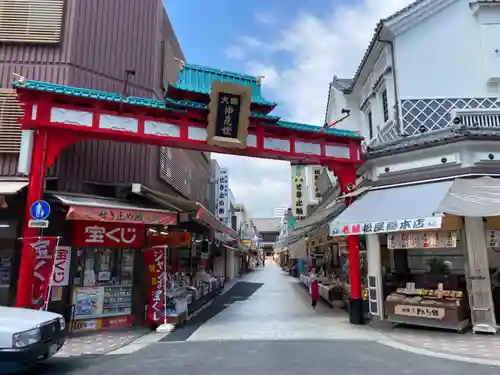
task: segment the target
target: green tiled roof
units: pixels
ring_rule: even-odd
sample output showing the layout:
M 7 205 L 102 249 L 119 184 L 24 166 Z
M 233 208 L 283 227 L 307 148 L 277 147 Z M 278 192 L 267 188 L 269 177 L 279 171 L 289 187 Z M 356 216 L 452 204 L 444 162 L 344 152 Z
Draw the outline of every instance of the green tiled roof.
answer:
M 12 83 L 14 88 L 25 88 L 40 91 L 74 96 L 78 97 L 116 102 L 121 102 L 121 94 L 105 92 L 101 91 L 53 84 L 45 82 L 29 80 L 22 81 L 17 81 Z M 181 111 L 185 108 L 192 108 L 207 109 L 206 105 L 201 103 L 189 101 L 178 101 L 170 99 L 163 101 L 152 99 L 136 97 L 125 97 L 123 103 L 167 110 Z M 269 126 L 274 126 L 298 131 L 311 132 L 320 132 L 323 127 L 284 121 L 278 121 L 280 117 L 253 112 L 252 117 L 270 120 Z M 355 138 L 363 138 L 356 133 L 345 130 L 331 128 L 323 131 L 327 134 Z M 171 107 L 173 106 L 182 107 L 182 109 Z
M 279 121 L 271 126 L 275 126 L 284 128 L 298 131 L 311 132 L 315 132 L 319 133 L 323 128 L 320 126 L 298 123 L 286 121 Z M 336 128 L 323 129 L 323 133 L 331 135 L 341 136 L 346 137 L 363 139 L 363 137 L 357 133 L 347 130 L 340 129 Z
M 85 98 L 118 102 L 122 100 L 121 94 L 100 91 L 83 88 L 79 88 L 61 85 L 53 84 L 45 82 L 29 80 L 17 81 L 12 84 L 14 88 L 21 87 L 41 91 L 53 93 L 62 94 Z M 168 107 L 164 101 L 152 99 L 136 97 L 127 97 L 123 99 L 123 103 L 128 104 L 144 106 L 168 110 L 172 110 L 172 108 Z
M 189 64 L 185 64 L 179 74 L 178 83 L 169 85 L 182 90 L 200 93 L 209 95 L 211 91 L 212 82 L 217 81 L 248 86 L 252 89 L 252 103 L 259 104 L 270 106 L 274 106 L 277 104 L 264 99 L 261 92 L 261 87 L 258 82 L 258 78 L 253 76 L 240 74 L 202 66 Z

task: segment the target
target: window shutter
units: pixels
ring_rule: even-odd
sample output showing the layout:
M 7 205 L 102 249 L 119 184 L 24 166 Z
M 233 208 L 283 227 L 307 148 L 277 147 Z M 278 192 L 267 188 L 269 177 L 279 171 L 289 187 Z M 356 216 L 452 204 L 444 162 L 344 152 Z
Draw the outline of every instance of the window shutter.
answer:
M 63 18 L 64 0 L 0 0 L 0 42 L 17 43 L 58 43 L 61 38 L 61 34 Z
M 0 153 L 17 153 L 20 149 L 22 130 L 21 132 L 20 125 L 17 121 L 19 118 L 23 117 L 23 111 L 21 108 L 20 104 L 16 99 L 16 91 L 12 89 L 0 89 Z

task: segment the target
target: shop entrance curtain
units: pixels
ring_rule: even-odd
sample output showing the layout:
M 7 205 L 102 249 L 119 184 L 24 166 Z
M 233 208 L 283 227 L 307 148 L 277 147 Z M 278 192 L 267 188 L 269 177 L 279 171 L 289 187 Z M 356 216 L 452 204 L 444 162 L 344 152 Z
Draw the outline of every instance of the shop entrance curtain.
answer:
M 496 179 L 491 177 L 482 177 L 470 179 L 461 178 L 454 181 L 450 189 L 439 205 L 437 212 L 459 216 L 470 217 L 479 217 L 500 216 L 500 179 Z

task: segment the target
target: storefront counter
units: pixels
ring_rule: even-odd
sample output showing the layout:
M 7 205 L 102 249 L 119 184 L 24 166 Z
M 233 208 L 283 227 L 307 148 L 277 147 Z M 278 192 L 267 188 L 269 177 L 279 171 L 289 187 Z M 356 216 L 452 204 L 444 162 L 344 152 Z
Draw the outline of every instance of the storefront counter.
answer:
M 329 284 L 319 283 L 319 293 L 322 298 L 327 302 L 332 305 L 339 303 L 343 306 L 343 288 L 341 284 L 335 283 Z
M 440 296 L 435 290 L 426 290 L 420 289 L 410 292 L 400 288 L 396 292 L 389 295 L 384 304 L 388 320 L 393 323 L 423 326 L 443 329 L 454 330 L 461 332 L 468 328 L 470 323 L 467 299 L 461 291 L 442 291 Z

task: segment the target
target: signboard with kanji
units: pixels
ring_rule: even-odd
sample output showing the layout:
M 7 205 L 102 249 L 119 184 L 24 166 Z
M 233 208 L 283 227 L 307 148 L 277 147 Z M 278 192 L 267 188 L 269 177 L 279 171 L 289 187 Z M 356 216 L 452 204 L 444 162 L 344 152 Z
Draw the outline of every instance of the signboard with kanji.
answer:
M 357 235 L 377 233 L 385 233 L 409 231 L 422 230 L 437 230 L 441 228 L 442 222 L 442 216 L 435 216 L 433 217 L 427 217 L 410 219 L 390 220 L 383 220 L 376 222 L 367 222 L 341 223 L 336 222 L 335 220 L 330 223 L 330 236 L 342 236 L 354 234 Z
M 144 246 L 145 234 L 144 226 L 135 224 L 121 223 L 93 222 L 76 221 L 73 224 L 73 246 L 82 247 L 116 247 L 141 248 Z
M 250 117 L 251 93 L 251 88 L 248 86 L 244 86 L 231 83 L 217 82 L 213 82 L 210 98 L 207 133 L 207 144 L 214 145 L 222 147 L 237 148 L 243 149 L 247 147 L 248 126 Z
M 218 211 L 216 216 L 223 222 L 225 223 L 228 217 L 229 201 L 229 195 L 228 172 L 228 168 L 220 168 L 219 173 L 217 184 L 217 188 L 216 190 L 218 194 L 216 202 L 217 207 Z
M 306 167 L 298 165 L 291 166 L 292 176 L 292 213 L 295 218 L 301 218 L 306 216 L 307 212 L 308 196 L 306 182 Z

